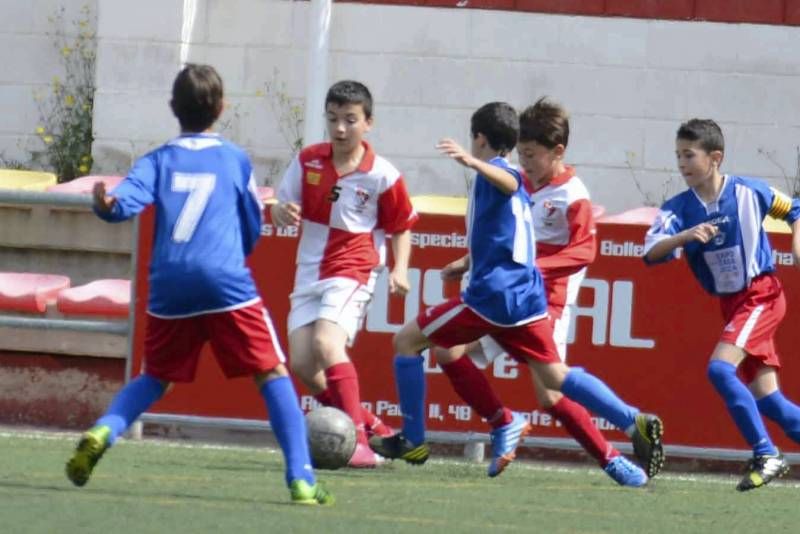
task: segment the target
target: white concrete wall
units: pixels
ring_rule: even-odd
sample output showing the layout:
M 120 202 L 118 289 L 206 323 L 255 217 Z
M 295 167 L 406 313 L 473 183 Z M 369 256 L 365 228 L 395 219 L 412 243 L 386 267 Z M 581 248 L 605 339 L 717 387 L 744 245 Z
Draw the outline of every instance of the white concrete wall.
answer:
M 40 150 L 43 146 L 34 133 L 39 121 L 39 116 L 34 98 L 34 92 L 49 92 L 54 75 L 63 79 L 64 73 L 59 53 L 50 35 L 59 28 L 48 18 L 53 17 L 63 6 L 65 23 L 62 29 L 72 37 L 76 32 L 71 22 L 80 19 L 80 10 L 84 5 L 95 11 L 97 0 L 0 0 L 0 108 L 2 115 L 0 122 L 0 156 L 7 160 L 28 161 L 30 150 Z
M 572 111 L 572 136 L 568 154 L 593 193 L 594 199 L 614 212 L 644 203 L 632 179 L 634 172 L 653 202 L 683 186 L 673 162 L 674 132 L 681 121 L 694 116 L 715 118 L 722 124 L 728 143 L 724 170 L 767 177 L 786 190 L 779 164 L 791 177 L 797 173 L 797 146 L 800 142 L 800 46 L 800 28 L 564 16 L 493 11 L 382 6 L 336 3 L 333 8 L 330 79 L 356 78 L 370 85 L 376 99 L 376 125 L 370 137 L 377 150 L 392 160 L 406 175 L 411 193 L 465 194 L 465 174 L 459 167 L 434 153 L 433 143 L 445 134 L 466 141 L 470 113 L 489 100 L 505 100 L 522 107 L 545 93 L 559 99 Z M 97 0 L 99 41 L 95 124 L 97 172 L 123 172 L 134 156 L 172 136 L 178 128 L 167 107 L 170 85 L 184 52 L 188 60 L 211 63 L 221 71 L 232 108 L 225 116 L 225 133 L 251 151 L 262 181 L 278 180 L 273 162 L 285 158 L 289 151 L 267 99 L 258 92 L 276 71 L 292 99 L 304 95 L 308 3 L 283 0 Z M 44 60 L 47 40 L 33 30 L 46 26 L 40 19 L 30 23 L 27 34 L 3 17 L 0 27 L 4 64 L 20 65 L 0 73 L 4 101 L 21 103 L 0 127 L 3 144 L 11 134 L 32 130 L 31 109 L 23 105 L 25 86 L 49 81 L 56 66 L 55 59 Z M 34 12 L 10 0 L 0 0 L 0 5 L 35 20 Z M 23 44 L 29 61 L 21 61 L 13 51 Z M 37 0 L 33 4 L 52 4 L 56 1 Z

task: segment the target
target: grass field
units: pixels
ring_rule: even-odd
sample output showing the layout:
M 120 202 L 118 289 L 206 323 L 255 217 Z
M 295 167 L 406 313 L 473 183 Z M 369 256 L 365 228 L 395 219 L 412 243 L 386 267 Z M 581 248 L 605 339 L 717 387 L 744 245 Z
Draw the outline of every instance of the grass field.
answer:
M 0 532 L 104 533 L 119 532 L 155 533 L 178 532 L 332 533 L 515 532 L 703 532 L 796 532 L 800 528 L 799 485 L 779 482 L 747 494 L 736 493 L 734 477 L 688 476 L 666 473 L 643 490 L 621 489 L 597 469 L 518 462 L 498 479 L 486 479 L 485 466 L 449 460 L 433 460 L 417 468 L 397 462 L 371 472 L 344 470 L 319 473 L 338 498 L 334 508 L 290 506 L 283 482 L 282 458 L 276 450 L 151 441 L 118 443 L 101 461 L 87 487 L 75 488 L 66 479 L 62 470 L 78 435 L 68 434 L 1 432 L 0 437 Z

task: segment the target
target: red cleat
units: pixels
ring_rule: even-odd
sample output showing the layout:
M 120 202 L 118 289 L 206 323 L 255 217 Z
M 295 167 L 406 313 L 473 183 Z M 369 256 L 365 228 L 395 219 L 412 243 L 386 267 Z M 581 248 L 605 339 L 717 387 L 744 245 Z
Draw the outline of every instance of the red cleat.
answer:
M 373 424 L 366 428 L 367 436 L 370 437 L 374 436 L 385 437 L 390 437 L 396 433 L 394 429 L 388 425 L 384 423 L 380 418 L 375 417 Z

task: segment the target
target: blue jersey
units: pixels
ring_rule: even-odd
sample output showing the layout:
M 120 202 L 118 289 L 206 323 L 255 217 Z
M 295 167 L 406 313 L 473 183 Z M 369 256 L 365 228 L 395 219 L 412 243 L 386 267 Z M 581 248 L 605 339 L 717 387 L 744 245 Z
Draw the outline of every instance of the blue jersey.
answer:
M 176 138 L 138 160 L 127 176 L 111 193 L 117 200 L 110 214 L 97 214 L 110 222 L 122 221 L 137 214 L 150 204 L 155 204 L 155 223 L 152 258 L 149 273 L 150 289 L 148 311 L 158 317 L 173 318 L 236 309 L 258 302 L 259 296 L 245 258 L 252 250 L 260 235 L 262 220 L 262 206 L 258 198 L 250 161 L 242 149 L 214 134 L 187 134 Z
M 767 215 L 793 223 L 800 215 L 800 203 L 756 179 L 726 175 L 718 198 L 710 203 L 703 202 L 691 188 L 667 201 L 662 207 L 645 240 L 645 254 L 659 241 L 702 223 L 714 224 L 720 232 L 706 244 L 694 240 L 684 246 L 684 251 L 691 270 L 704 289 L 711 294 L 717 296 L 739 292 L 749 286 L 752 279 L 762 274 L 775 271 L 772 250 L 762 223 Z M 667 261 L 677 257 L 677 249 L 660 261 Z
M 523 324 L 545 316 L 548 311 L 542 277 L 535 265 L 535 240 L 530 198 L 522 184 L 521 174 L 504 159 L 497 157 L 489 162 L 508 171 L 516 178 L 519 185 L 517 191 L 510 195 L 499 190 L 480 174 L 475 177 L 472 187 L 466 219 L 470 265 L 468 286 L 462 294 L 463 301 L 474 311 L 492 323 L 504 326 Z

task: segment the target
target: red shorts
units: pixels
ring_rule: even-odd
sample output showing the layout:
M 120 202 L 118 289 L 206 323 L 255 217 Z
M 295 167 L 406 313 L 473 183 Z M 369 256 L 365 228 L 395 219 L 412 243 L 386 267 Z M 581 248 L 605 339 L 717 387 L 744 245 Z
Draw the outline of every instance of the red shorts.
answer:
M 418 315 L 416 321 L 425 336 L 434 344 L 447 348 L 477 340 L 485 335 L 489 335 L 513 358 L 522 363 L 532 360 L 544 363 L 561 362 L 553 337 L 552 322 L 546 317 L 523 325 L 503 327 L 493 324 L 482 318 L 463 303 L 462 298 L 456 297 L 431 308 Z
M 149 315 L 144 345 L 145 349 L 144 365 L 146 373 L 158 379 L 173 382 L 190 382 L 194 380 L 201 350 L 206 342 L 210 342 L 217 361 L 225 375 L 229 378 L 267 372 L 285 361 L 270 318 L 262 303 L 258 302 L 250 306 L 230 311 L 204 314 L 185 318 L 169 319 L 160 318 Z
M 774 335 L 786 312 L 786 303 L 782 285 L 776 276 L 769 274 L 764 274 L 754 279 L 749 288 L 729 296 L 725 296 L 720 299 L 721 311 L 726 324 L 719 341 L 737 346 L 747 352 L 747 356 L 739 367 L 739 374 L 745 383 L 751 383 L 762 366 L 781 368 L 774 341 Z

